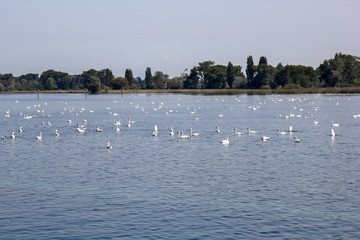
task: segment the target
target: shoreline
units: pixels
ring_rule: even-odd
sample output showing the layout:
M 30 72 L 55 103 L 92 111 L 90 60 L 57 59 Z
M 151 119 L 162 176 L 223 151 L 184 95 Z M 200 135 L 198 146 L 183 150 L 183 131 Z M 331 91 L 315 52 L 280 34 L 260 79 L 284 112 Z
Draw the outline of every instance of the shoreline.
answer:
M 109 91 L 102 90 L 97 94 L 146 94 L 153 93 L 176 94 L 206 95 L 241 95 L 245 94 L 250 95 L 259 95 L 282 94 L 360 94 L 360 87 L 345 87 L 343 88 L 312 88 L 290 89 L 224 89 L 138 89 L 116 90 L 107 90 Z M 83 94 L 88 92 L 85 90 L 45 90 L 43 91 L 8 91 L 0 92 L 0 94 L 38 94 L 67 94 L 71 93 L 78 94 Z

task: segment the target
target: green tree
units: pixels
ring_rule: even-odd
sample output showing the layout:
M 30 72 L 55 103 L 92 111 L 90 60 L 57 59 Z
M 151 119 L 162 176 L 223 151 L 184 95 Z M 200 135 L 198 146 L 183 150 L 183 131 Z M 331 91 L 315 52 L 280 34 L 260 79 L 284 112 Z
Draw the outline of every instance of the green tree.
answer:
M 226 78 L 229 88 L 233 88 L 233 83 L 235 79 L 235 72 L 233 64 L 230 61 L 227 66 L 227 74 Z
M 214 65 L 216 66 L 211 66 L 208 71 L 205 75 L 204 86 L 207 89 L 221 89 L 226 88 L 227 84 L 226 79 L 226 75 L 227 67 L 222 65 Z
M 261 56 L 259 60 L 259 65 L 258 63 L 259 66 L 263 64 L 266 65 L 268 65 L 267 58 L 265 56 Z
M 111 87 L 116 90 L 123 89 L 127 89 L 129 88 L 129 84 L 127 79 L 123 77 L 119 77 L 112 79 L 112 81 L 110 83 Z
M 198 89 L 199 87 L 199 82 L 200 78 L 198 74 L 197 67 L 193 67 L 190 71 L 190 73 L 186 78 L 184 82 L 184 88 L 187 89 Z
M 152 78 L 151 68 L 149 67 L 148 66 L 145 72 L 145 84 L 147 89 L 154 89 L 155 87 L 155 85 Z
M 247 87 L 249 88 L 253 88 L 253 83 L 255 75 L 256 69 L 256 65 L 255 67 L 253 60 L 253 58 L 250 54 L 247 59 L 246 75 L 247 81 Z
M 90 70 L 90 76 L 97 76 L 100 80 L 102 85 L 105 86 L 110 86 L 110 82 L 114 77 L 114 76 L 111 70 L 107 68 L 99 71 L 94 70 Z
M 49 79 L 48 77 L 45 83 L 45 89 L 50 90 L 54 90 L 58 89 L 57 85 L 53 77 L 49 77 Z
M 87 84 L 87 88 L 91 94 L 95 94 L 100 92 L 101 88 L 101 82 L 99 78 L 95 76 L 91 76 L 90 79 Z
M 133 79 L 133 74 L 131 69 L 126 69 L 125 74 L 125 78 L 127 79 L 129 87 L 132 87 L 133 81 L 134 77 Z

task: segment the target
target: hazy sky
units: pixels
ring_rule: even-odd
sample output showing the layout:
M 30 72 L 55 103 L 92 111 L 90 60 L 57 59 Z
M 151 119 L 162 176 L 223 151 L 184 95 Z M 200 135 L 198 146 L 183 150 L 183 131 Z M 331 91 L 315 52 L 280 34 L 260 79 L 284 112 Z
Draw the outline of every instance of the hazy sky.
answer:
M 116 76 L 123 76 L 126 68 L 131 68 L 135 76 L 143 77 L 146 67 L 151 67 L 153 73 L 160 70 L 174 77 L 203 61 L 212 60 L 219 64 L 227 65 L 230 60 L 234 65 L 241 65 L 245 70 L 247 56 L 252 55 L 256 64 L 260 56 L 266 56 L 269 63 L 275 66 L 280 62 L 284 65 L 295 64 L 317 67 L 323 60 L 331 58 L 338 52 L 360 56 L 360 1 L 354 0 L 178 0 L 0 0 L 0 73 L 12 73 L 16 76 L 28 73 L 40 73 L 49 69 L 67 72 L 71 74 L 80 74 L 83 70 L 110 68 Z

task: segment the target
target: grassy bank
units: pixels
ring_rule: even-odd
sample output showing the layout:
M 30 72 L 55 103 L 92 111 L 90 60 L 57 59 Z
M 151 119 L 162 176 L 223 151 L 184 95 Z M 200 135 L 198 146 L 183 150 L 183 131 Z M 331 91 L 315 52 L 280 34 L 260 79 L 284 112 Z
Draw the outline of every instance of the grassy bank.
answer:
M 360 87 L 349 87 L 347 88 L 312 88 L 290 89 L 140 89 L 118 90 L 109 90 L 106 92 L 104 90 L 99 93 L 104 94 L 122 94 L 159 93 L 170 94 L 168 93 L 181 94 L 187 94 L 214 95 L 239 95 L 243 94 L 252 95 L 280 94 L 360 94 Z M 86 90 L 45 90 L 43 91 L 22 91 L 0 92 L 3 93 L 44 93 L 55 94 L 68 93 L 86 93 Z

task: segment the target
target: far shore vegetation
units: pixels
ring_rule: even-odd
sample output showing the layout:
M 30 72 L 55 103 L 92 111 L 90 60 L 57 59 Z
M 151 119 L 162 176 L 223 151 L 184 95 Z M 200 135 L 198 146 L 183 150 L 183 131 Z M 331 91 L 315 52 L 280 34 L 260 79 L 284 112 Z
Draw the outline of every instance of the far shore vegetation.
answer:
M 40 74 L 30 73 L 16 77 L 9 73 L 0 74 L 0 93 L 88 93 L 92 94 L 103 93 L 171 93 L 194 94 L 290 94 L 317 93 L 332 93 L 337 94 L 360 93 L 360 57 L 340 53 L 336 53 L 334 58 L 325 60 L 316 68 L 300 65 L 288 65 L 284 66 L 280 63 L 275 67 L 269 64 L 265 56 L 261 56 L 256 66 L 251 55 L 247 59 L 247 64 L 244 75 L 241 65 L 233 65 L 230 61 L 227 66 L 217 65 L 212 61 L 201 62 L 189 71 L 186 69 L 178 76 L 171 78 L 161 71 L 156 71 L 153 75 L 150 66 L 145 71 L 145 78 L 134 77 L 131 69 L 126 69 L 124 76 L 114 76 L 110 69 L 97 70 L 93 69 L 88 70 L 78 75 L 70 75 L 65 72 L 56 71 L 51 69 Z

